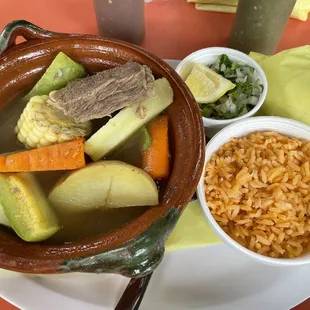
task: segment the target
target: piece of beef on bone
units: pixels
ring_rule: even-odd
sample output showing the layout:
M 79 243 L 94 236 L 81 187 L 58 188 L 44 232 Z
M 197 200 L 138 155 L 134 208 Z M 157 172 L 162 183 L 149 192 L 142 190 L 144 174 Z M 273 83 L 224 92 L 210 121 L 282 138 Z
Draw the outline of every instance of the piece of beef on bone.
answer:
M 50 93 L 48 103 L 58 109 L 62 110 L 64 114 L 73 118 L 78 123 L 84 122 L 89 120 L 101 118 L 105 116 L 109 116 L 114 112 L 136 102 L 143 101 L 148 97 L 153 96 L 155 91 L 154 82 L 154 77 L 151 70 L 148 66 L 139 64 L 135 62 L 131 61 L 123 65 L 107 70 L 100 72 L 88 77 L 72 81 L 67 86 L 60 90 Z

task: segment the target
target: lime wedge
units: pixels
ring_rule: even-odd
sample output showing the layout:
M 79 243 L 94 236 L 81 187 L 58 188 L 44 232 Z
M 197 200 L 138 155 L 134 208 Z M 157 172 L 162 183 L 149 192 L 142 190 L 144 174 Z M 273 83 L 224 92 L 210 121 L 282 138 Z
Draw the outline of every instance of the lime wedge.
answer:
M 229 80 L 223 77 L 215 72 L 211 69 L 204 65 L 200 64 L 195 64 L 195 65 L 187 78 L 185 82 L 191 91 L 195 98 L 198 103 L 211 103 L 216 101 L 220 98 L 227 92 L 233 89 L 236 85 Z

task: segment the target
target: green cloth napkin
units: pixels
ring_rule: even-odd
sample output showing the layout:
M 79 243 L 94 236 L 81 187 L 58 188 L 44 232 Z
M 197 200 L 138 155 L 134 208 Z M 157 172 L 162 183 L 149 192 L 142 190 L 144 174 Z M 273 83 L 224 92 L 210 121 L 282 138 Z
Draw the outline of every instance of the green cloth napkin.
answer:
M 169 238 L 166 244 L 166 250 L 171 251 L 179 249 L 185 249 L 197 247 L 207 245 L 220 243 L 222 241 L 220 239 L 212 229 L 203 214 L 198 200 L 189 203 L 180 218 L 175 228 Z
M 304 123 L 310 125 L 310 71 L 310 45 L 306 46 L 290 49 L 271 56 L 267 56 L 256 53 L 250 53 L 250 56 L 258 62 L 264 71 L 266 75 L 268 83 L 268 92 L 265 102 L 259 112 L 260 115 L 266 115 L 279 116 L 293 119 Z

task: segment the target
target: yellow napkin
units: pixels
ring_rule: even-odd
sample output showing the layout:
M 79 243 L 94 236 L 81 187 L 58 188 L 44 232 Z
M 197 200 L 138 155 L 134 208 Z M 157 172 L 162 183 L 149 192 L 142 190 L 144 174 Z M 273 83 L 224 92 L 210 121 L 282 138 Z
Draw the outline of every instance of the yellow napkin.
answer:
M 195 6 L 196 10 L 208 11 L 213 12 L 230 13 L 236 13 L 237 7 L 235 6 L 224 5 L 208 4 L 203 4 L 197 3 Z
M 179 220 L 177 224 L 169 238 L 166 244 L 166 250 L 171 251 L 179 249 L 185 249 L 207 245 L 220 243 L 221 241 L 213 231 L 209 224 L 207 222 L 203 214 L 198 200 L 190 203 L 184 211 Z
M 280 116 L 294 119 L 307 124 L 310 125 L 310 54 L 310 45 L 306 46 L 290 49 L 271 56 L 267 56 L 256 53 L 250 53 L 250 56 L 260 64 L 266 75 L 268 83 L 268 93 L 265 102 L 260 110 L 260 114 L 265 115 Z
M 295 6 L 291 15 L 292 18 L 298 19 L 304 21 L 306 21 L 308 17 L 308 13 L 310 12 L 310 0 L 297 0 Z
M 196 3 L 195 8 L 198 10 L 211 11 L 231 13 L 235 13 L 237 8 L 238 0 L 187 0 L 187 2 L 189 2 Z M 298 19 L 303 21 L 307 21 L 308 14 L 310 11 L 310 0 L 297 0 L 295 6 L 291 15 L 292 18 Z
M 187 0 L 187 2 L 198 3 L 205 4 L 209 4 L 222 5 L 237 6 L 238 4 L 238 0 Z

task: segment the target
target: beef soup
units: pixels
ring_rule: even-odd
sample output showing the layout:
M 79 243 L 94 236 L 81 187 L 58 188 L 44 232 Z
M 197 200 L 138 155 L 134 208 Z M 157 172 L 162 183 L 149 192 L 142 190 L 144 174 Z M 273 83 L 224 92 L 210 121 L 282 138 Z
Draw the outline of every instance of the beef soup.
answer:
M 133 278 L 145 276 L 154 270 L 162 260 L 165 250 L 165 242 L 193 194 L 203 167 L 204 151 L 203 126 L 199 110 L 192 95 L 177 73 L 163 61 L 143 49 L 125 42 L 87 35 L 52 33 L 26 21 L 14 21 L 6 26 L 1 34 L 0 57 L 1 70 L 0 113 L 2 136 L 0 162 L 0 233 L 0 268 L 26 273 L 43 274 L 70 272 L 114 273 Z M 90 119 L 95 108 L 88 103 L 87 93 L 109 94 L 107 90 L 97 91 L 96 83 L 88 83 L 83 92 L 72 91 L 72 98 L 67 98 L 75 107 L 69 106 L 58 98 L 57 102 L 65 111 L 52 104 L 54 96 L 70 88 L 75 81 L 87 81 L 98 73 L 116 67 L 120 70 L 135 68 L 136 76 L 149 76 L 144 86 L 135 82 L 141 80 L 130 77 L 127 83 L 134 83 L 128 89 L 128 94 L 139 92 L 139 99 L 106 116 Z M 16 36 L 23 36 L 27 41 L 13 47 Z M 110 95 L 115 98 L 123 89 L 116 88 Z M 87 111 L 87 120 L 82 117 Z M 78 94 L 84 94 L 80 100 Z
M 1 157 L 0 166 L 0 188 L 3 193 L 0 198 L 0 223 L 12 229 L 22 240 L 30 242 L 38 241 L 53 242 L 76 241 L 84 238 L 109 232 L 122 226 L 141 215 L 150 206 L 158 204 L 161 191 L 164 187 L 170 172 L 170 156 L 168 124 L 169 120 L 164 110 L 173 102 L 173 91 L 165 78 L 155 79 L 149 67 L 133 62 L 89 76 L 83 67 L 64 54 L 60 53 L 31 91 L 13 104 L 7 105 L 0 115 L 1 126 L 0 130 L 7 133 L 0 146 Z

